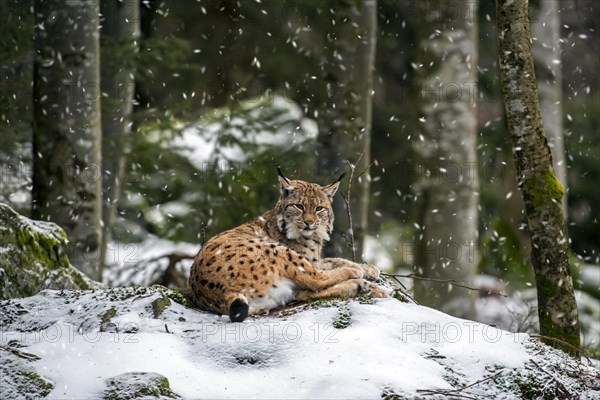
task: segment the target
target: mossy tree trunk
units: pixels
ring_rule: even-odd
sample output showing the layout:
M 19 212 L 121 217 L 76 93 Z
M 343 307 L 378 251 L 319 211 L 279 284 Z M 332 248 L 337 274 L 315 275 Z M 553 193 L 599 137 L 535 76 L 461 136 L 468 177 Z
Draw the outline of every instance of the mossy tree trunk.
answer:
M 135 66 L 134 59 L 139 47 L 140 25 L 139 0 L 103 0 L 101 4 L 102 22 L 101 42 L 103 58 L 101 69 L 102 87 L 103 96 L 102 101 L 102 164 L 103 186 L 103 240 L 101 251 L 100 262 L 104 263 L 108 243 L 111 239 L 122 185 L 129 136 L 131 132 L 132 122 L 131 117 L 135 92 Z
M 544 129 L 552 153 L 553 167 L 557 178 L 566 191 L 567 185 L 567 164 L 564 143 L 564 137 L 562 111 L 562 79 L 560 41 L 560 23 L 559 2 L 555 0 L 537 0 L 535 10 L 535 18 L 532 24 L 533 44 L 533 53 L 539 96 L 540 106 Z M 565 222 L 568 217 L 567 212 L 567 196 L 565 195 L 562 200 Z
M 356 176 L 364 171 L 370 163 L 373 73 L 376 45 L 377 15 L 377 0 L 344 0 L 342 1 L 330 1 L 325 8 L 328 27 L 326 31 L 324 62 L 321 66 L 323 81 L 321 97 L 322 106 L 318 115 L 319 133 L 317 141 L 317 175 L 325 177 L 330 180 L 343 172 L 350 172 L 347 162 L 356 163 L 364 151 L 362 158 L 355 166 Z M 370 186 L 370 177 L 368 172 L 352 183 L 352 192 L 350 197 L 357 261 L 361 261 L 368 220 L 368 205 Z M 331 241 L 325 251 L 328 256 L 335 255 L 351 259 L 352 251 L 346 240 L 349 236 L 349 223 L 343 198 L 340 194 L 334 199 L 335 227 Z
M 536 278 L 541 335 L 558 339 L 578 348 L 580 344 L 578 315 L 568 257 L 569 248 L 565 230 L 561 200 L 565 191 L 553 172 L 551 152 L 543 129 L 531 47 L 531 35 L 527 0 L 496 0 L 499 43 L 499 60 L 501 83 L 506 113 L 508 129 L 513 144 L 518 183 L 523 195 L 528 221 L 528 226 L 532 241 L 532 262 Z M 572 353 L 573 349 L 558 342 L 549 341 L 556 347 Z
M 99 251 L 101 243 L 101 153 L 99 51 L 99 9 L 97 0 L 34 0 L 35 22 L 34 63 L 33 214 L 34 218 L 55 222 L 66 230 L 70 244 L 69 257 L 74 265 L 93 279 L 98 280 L 102 277 L 99 265 Z
M 417 179 L 413 186 L 417 201 L 417 229 L 415 240 L 415 273 L 430 278 L 445 280 L 474 281 L 477 263 L 479 184 L 476 149 L 477 143 L 477 66 L 478 56 L 477 1 L 424 0 L 417 3 L 419 23 L 418 34 L 418 80 L 420 95 L 421 130 L 412 143 L 418 165 L 415 168 Z M 421 281 L 415 283 L 415 297 L 421 303 L 459 317 L 474 318 L 475 292 L 453 289 L 452 285 Z

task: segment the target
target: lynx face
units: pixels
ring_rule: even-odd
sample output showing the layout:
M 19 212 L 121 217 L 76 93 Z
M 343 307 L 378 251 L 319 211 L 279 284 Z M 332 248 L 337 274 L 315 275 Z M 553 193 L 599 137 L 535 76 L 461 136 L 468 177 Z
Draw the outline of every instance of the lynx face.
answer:
M 288 239 L 296 240 L 302 237 L 315 239 L 319 241 L 328 241 L 332 231 L 334 218 L 331 202 L 333 197 L 339 186 L 339 182 L 323 187 L 316 184 L 279 177 L 281 196 L 276 206 L 277 214 L 278 228 Z

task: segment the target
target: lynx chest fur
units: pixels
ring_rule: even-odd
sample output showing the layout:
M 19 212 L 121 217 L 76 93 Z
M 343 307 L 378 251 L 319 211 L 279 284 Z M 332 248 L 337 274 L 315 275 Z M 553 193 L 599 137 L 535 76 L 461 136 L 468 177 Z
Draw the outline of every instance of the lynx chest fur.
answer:
M 194 261 L 189 280 L 189 285 L 195 302 L 199 307 L 208 311 L 229 315 L 232 321 L 241 322 L 250 314 L 263 313 L 294 300 L 328 297 L 349 297 L 362 294 L 386 298 L 386 291 L 364 279 L 376 278 L 380 272 L 375 266 L 358 264 L 341 258 L 321 258 L 321 248 L 332 232 L 334 218 L 331 202 L 341 180 L 327 186 L 323 186 L 298 180 L 290 180 L 279 174 L 280 197 L 274 208 L 256 219 L 212 238 L 206 243 Z

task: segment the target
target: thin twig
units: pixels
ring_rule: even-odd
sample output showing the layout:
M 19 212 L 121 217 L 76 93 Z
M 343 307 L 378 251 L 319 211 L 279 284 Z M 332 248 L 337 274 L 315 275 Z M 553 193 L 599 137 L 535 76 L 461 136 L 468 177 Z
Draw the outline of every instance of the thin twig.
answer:
M 444 395 L 459 396 L 465 398 L 473 399 L 475 398 L 461 393 L 460 392 L 489 380 L 493 380 L 494 379 L 506 370 L 501 370 L 495 374 L 479 380 L 475 382 L 461 388 L 457 389 L 443 389 L 421 390 L 416 391 L 425 395 L 434 395 L 439 394 Z
M 566 397 L 571 398 L 571 394 L 563 383 L 557 378 L 549 372 L 547 371 L 538 364 L 533 360 L 529 361 L 534 365 L 542 372 L 543 372 L 550 377 L 552 381 L 556 382 L 557 387 L 556 388 L 558 392 L 558 390 L 562 391 L 562 394 L 568 396 Z M 535 371 L 529 367 L 528 369 L 532 370 L 534 373 Z
M 345 242 L 347 246 L 351 248 L 352 246 L 351 242 L 347 235 L 343 234 L 341 235 Z M 342 192 L 342 197 L 344 197 L 344 195 Z
M 407 290 L 407 287 L 402 283 L 398 277 L 394 276 L 388 276 L 393 279 L 395 280 L 393 281 L 395 281 L 405 290 Z
M 458 281 L 450 279 L 447 280 L 443 279 L 429 278 L 420 276 L 413 274 L 404 275 L 398 274 L 393 274 L 383 273 L 380 275 L 391 277 L 405 278 L 409 278 L 417 280 L 429 281 L 439 283 L 451 284 L 451 285 L 471 290 L 483 292 L 488 294 L 492 294 L 504 297 L 509 297 L 505 294 L 501 293 L 491 290 L 476 288 L 467 285 Z
M 353 228 L 353 222 L 350 203 L 352 186 L 354 180 L 355 168 L 360 162 L 365 153 L 364 149 L 360 154 L 354 166 L 348 159 L 346 162 L 350 169 L 350 174 L 348 187 L 348 191 L 346 195 L 342 192 L 342 196 L 346 205 L 347 215 L 349 226 L 350 240 L 352 256 L 352 261 L 356 263 L 356 257 L 355 240 Z M 361 176 L 366 170 L 361 172 Z
M 537 338 L 543 340 L 550 340 L 565 346 L 573 350 L 579 355 L 584 356 L 591 366 L 593 364 L 589 358 L 585 355 L 581 349 L 571 344 L 557 338 L 542 335 L 538 335 L 536 334 L 534 335 L 530 335 L 531 338 Z
M 432 390 L 417 390 L 417 392 L 426 396 L 428 395 L 432 396 L 437 395 L 446 395 L 444 396 L 452 395 L 452 398 L 460 398 L 472 400 L 477 400 L 477 398 L 467 395 L 459 393 L 455 393 L 455 392 L 451 390 L 439 389 L 434 389 Z
M 406 292 L 407 289 L 405 285 L 400 281 L 398 277 L 394 276 L 388 276 L 388 277 L 393 279 L 402 287 L 400 288 L 395 288 L 394 291 L 396 291 L 407 297 L 415 304 L 419 305 L 419 303 L 410 295 Z
M 21 351 L 12 347 L 6 346 L 0 346 L 0 349 L 9 352 L 18 357 L 25 359 L 29 361 L 36 361 L 41 359 L 40 357 L 34 354 L 29 353 Z
M 358 180 L 361 176 L 367 172 L 374 163 L 375 162 L 371 162 L 368 166 L 365 167 L 361 173 L 356 176 L 355 180 Z M 360 159 L 359 160 L 360 162 Z M 358 162 L 357 163 L 358 165 Z
M 206 240 L 206 225 L 202 219 L 200 222 L 200 226 L 199 237 L 201 246 L 204 247 Z
M 393 288 L 393 292 L 397 292 L 411 300 L 414 304 L 419 305 L 421 305 L 415 299 L 406 292 L 403 290 L 399 288 L 395 288 L 394 290 Z

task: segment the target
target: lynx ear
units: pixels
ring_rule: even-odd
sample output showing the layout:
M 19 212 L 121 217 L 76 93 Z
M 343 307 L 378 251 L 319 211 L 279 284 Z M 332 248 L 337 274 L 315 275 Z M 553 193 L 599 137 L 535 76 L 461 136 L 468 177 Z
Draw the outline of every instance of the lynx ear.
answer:
M 344 178 L 345 174 L 344 172 L 335 182 L 329 185 L 322 187 L 322 189 L 327 196 L 332 201 L 334 196 L 338 189 L 340 185 L 341 180 Z
M 290 194 L 294 189 L 292 185 L 290 180 L 284 176 L 280 168 L 280 167 L 277 168 L 278 172 L 278 178 L 280 185 L 280 189 L 281 197 L 284 198 L 288 197 Z

